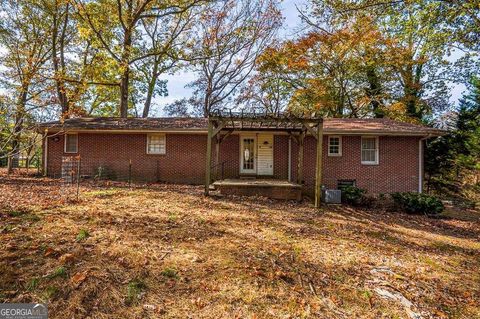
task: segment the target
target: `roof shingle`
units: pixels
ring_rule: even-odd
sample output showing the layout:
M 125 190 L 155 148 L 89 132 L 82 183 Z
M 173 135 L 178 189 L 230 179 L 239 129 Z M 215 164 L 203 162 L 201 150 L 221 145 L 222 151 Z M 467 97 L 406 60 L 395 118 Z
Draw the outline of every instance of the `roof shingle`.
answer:
M 206 131 L 208 126 L 208 120 L 205 118 L 177 118 L 173 117 L 167 118 L 128 118 L 106 117 L 98 117 L 94 118 L 74 118 L 61 121 L 46 122 L 39 125 L 39 129 L 48 129 L 52 131 L 65 130 L 101 130 L 110 131 L 114 130 L 137 131 Z M 444 131 L 426 126 L 403 122 L 396 121 L 385 118 L 379 119 L 361 119 L 339 118 L 326 118 L 323 123 L 324 133 L 335 134 L 378 134 L 401 135 L 441 135 L 445 133 Z

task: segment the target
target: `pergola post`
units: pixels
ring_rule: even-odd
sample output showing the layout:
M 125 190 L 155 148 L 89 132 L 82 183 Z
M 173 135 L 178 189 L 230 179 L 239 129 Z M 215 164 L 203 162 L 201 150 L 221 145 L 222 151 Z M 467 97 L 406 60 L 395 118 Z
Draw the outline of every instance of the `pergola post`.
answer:
M 298 152 L 299 150 L 298 157 L 298 163 L 297 180 L 297 184 L 303 184 L 303 176 L 304 156 L 304 145 L 305 131 L 302 131 L 299 136 L 298 141 Z
M 218 172 L 219 160 L 219 156 L 221 137 L 218 133 L 215 139 L 216 140 L 215 149 L 215 169 L 214 173 L 215 179 L 216 181 L 218 178 Z
M 213 128 L 213 124 L 211 120 L 209 118 L 208 122 L 208 126 L 207 147 L 206 161 L 205 184 L 205 196 L 209 196 L 209 189 L 211 178 L 211 160 L 212 142 Z
M 321 202 L 321 193 L 322 171 L 322 165 L 323 145 L 323 121 L 317 125 L 317 134 L 316 167 L 315 190 L 315 206 L 316 208 L 320 208 Z

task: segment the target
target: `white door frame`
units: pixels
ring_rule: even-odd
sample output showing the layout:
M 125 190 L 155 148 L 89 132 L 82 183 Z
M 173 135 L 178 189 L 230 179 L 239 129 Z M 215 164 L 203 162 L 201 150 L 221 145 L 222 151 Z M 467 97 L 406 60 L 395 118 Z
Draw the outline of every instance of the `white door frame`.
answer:
M 257 174 L 257 138 L 256 134 L 241 134 L 240 137 L 240 151 L 239 149 L 240 155 L 240 174 Z M 254 141 L 254 147 L 253 145 L 254 152 L 253 162 L 254 161 L 253 169 L 244 169 L 244 152 L 243 154 L 244 146 L 244 139 L 253 139 Z

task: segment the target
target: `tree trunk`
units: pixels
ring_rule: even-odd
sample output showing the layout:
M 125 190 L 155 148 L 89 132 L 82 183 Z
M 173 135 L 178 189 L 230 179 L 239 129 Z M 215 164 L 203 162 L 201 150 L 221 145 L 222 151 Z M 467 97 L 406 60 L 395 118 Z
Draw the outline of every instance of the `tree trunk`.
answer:
M 7 176 L 8 176 L 12 173 L 13 169 L 13 166 L 11 162 L 12 162 L 12 157 L 10 153 L 7 157 Z
M 205 118 L 208 118 L 211 110 L 211 106 L 210 102 L 211 94 L 210 83 L 207 88 L 206 93 L 204 99 L 203 113 Z
M 30 144 L 27 149 L 25 161 L 25 165 L 27 173 L 29 172 L 30 163 L 33 156 L 31 154 L 34 147 L 34 145 L 32 141 L 30 141 L 29 144 Z
M 209 116 L 210 109 L 209 105 L 208 96 L 206 95 L 204 99 L 204 104 L 203 108 L 204 110 L 203 114 L 205 118 L 208 118 Z
M 15 125 L 13 131 L 11 146 L 11 151 L 8 157 L 9 158 L 7 170 L 8 174 L 13 173 L 13 160 L 14 156 L 19 154 L 20 138 L 20 134 L 22 129 L 24 117 L 25 104 L 26 104 L 28 88 L 24 86 L 20 94 L 17 104 L 15 119 Z
M 157 73 L 158 71 L 158 66 L 159 62 L 157 58 L 158 57 L 155 57 L 152 74 L 152 76 L 149 82 L 146 100 L 144 106 L 142 117 L 147 118 L 148 117 L 151 105 L 151 100 L 152 100 L 155 88 L 158 75 Z
M 125 119 L 128 115 L 129 82 L 130 72 L 129 63 L 131 46 L 132 42 L 132 29 L 130 28 L 125 30 L 124 40 L 123 45 L 123 51 L 120 66 L 123 70 L 121 78 L 120 87 L 120 117 Z
M 408 116 L 420 119 L 422 118 L 423 114 L 422 110 L 419 107 L 419 99 L 421 95 L 421 78 L 423 67 L 422 63 L 414 67 L 409 65 L 406 70 L 406 75 L 404 78 L 405 87 L 404 88 L 404 99 L 406 107 L 406 111 Z
M 375 118 L 384 118 L 384 112 L 380 108 L 380 103 L 377 96 L 381 93 L 381 86 L 375 68 L 371 66 L 369 66 L 366 71 L 367 79 L 369 83 L 369 88 L 367 88 L 366 93 L 370 100 L 371 108 Z
M 121 93 L 120 102 L 120 117 L 122 118 L 126 118 L 128 114 L 128 97 L 129 75 L 129 68 L 127 64 L 122 74 L 120 86 L 120 95 Z
M 58 10 L 58 6 L 54 16 L 52 38 L 52 57 L 55 74 L 55 78 L 57 94 L 62 113 L 63 116 L 68 118 L 70 114 L 69 103 L 66 93 L 65 83 L 64 79 L 65 65 L 64 50 L 66 31 L 67 26 L 68 22 L 69 5 L 67 2 L 65 16 L 61 31 L 59 27 L 59 21 L 57 20 Z M 60 31 L 60 37 L 58 40 L 58 34 Z M 58 58 L 58 52 L 61 55 Z M 56 41 L 59 40 L 59 43 Z M 58 44 L 59 48 L 57 49 Z

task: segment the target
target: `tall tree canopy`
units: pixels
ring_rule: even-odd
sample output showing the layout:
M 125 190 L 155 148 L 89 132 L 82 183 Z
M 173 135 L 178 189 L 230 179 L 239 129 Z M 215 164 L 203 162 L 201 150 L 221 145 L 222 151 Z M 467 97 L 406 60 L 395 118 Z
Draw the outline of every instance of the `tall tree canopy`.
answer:
M 328 116 L 362 117 L 367 116 L 381 117 L 386 115 L 404 120 L 422 120 L 425 115 L 444 110 L 448 105 L 449 91 L 448 84 L 455 80 L 450 63 L 446 58 L 450 53 L 454 43 L 454 37 L 444 17 L 438 14 L 431 14 L 443 6 L 437 1 L 399 1 L 381 5 L 376 3 L 371 4 L 360 1 L 312 0 L 310 10 L 301 13 L 308 32 L 298 39 L 288 41 L 266 50 L 258 69 L 259 79 L 266 78 L 260 74 L 274 73 L 284 81 L 291 93 L 287 106 L 294 110 L 317 110 Z
M 461 99 L 459 107 L 457 111 L 450 114 L 449 119 L 450 133 L 427 144 L 425 169 L 428 175 L 428 185 L 441 186 L 446 183 L 460 179 L 464 183 L 480 186 L 480 80 L 477 78 L 473 78 L 469 86 L 469 92 Z
M 207 2 L 207 0 L 160 1 L 156 0 L 123 0 L 119 1 L 109 0 L 90 1 L 74 0 L 80 17 L 83 23 L 88 26 L 89 30 L 95 37 L 94 45 L 106 52 L 111 61 L 113 67 L 118 73 L 118 83 L 120 90 L 119 112 L 121 117 L 128 117 L 129 103 L 133 104 L 130 98 L 134 89 L 132 85 L 132 66 L 138 65 L 140 69 L 149 79 L 147 87 L 144 115 L 148 115 L 152 95 L 154 94 L 159 72 L 167 70 L 175 64 L 181 51 L 176 52 L 177 47 L 174 42 L 186 28 L 194 10 L 199 6 Z
M 214 109 L 232 104 L 233 97 L 247 82 L 257 62 L 257 58 L 271 42 L 280 25 L 281 15 L 276 0 L 236 0 L 212 3 L 197 22 L 196 31 L 201 37 L 193 48 L 196 59 L 191 66 L 198 78 L 190 86 L 194 88 L 194 106 L 196 114 L 207 116 Z

